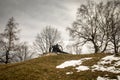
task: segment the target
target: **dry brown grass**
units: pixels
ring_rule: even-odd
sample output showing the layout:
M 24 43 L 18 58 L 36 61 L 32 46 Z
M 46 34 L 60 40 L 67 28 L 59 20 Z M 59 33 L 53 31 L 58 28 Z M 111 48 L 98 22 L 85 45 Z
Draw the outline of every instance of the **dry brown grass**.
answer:
M 117 76 L 114 76 L 119 74 L 115 74 L 106 72 L 99 72 L 97 71 L 93 72 L 89 70 L 88 71 L 76 72 L 76 71 L 73 67 L 69 67 L 64 69 L 56 69 L 56 66 L 62 63 L 67 60 L 75 60 L 86 57 L 92 57 L 94 58 L 90 60 L 83 63 L 83 65 L 85 65 L 89 66 L 97 63 L 97 61 L 98 61 L 103 57 L 107 55 L 108 54 L 97 54 L 81 55 L 67 55 L 69 54 L 65 55 L 64 54 L 60 55 L 48 56 L 41 57 L 27 61 L 19 63 L 9 64 L 5 65 L 7 64 L 1 64 L 0 67 L 0 80 L 97 80 L 95 79 L 99 76 L 105 76 L 105 74 L 108 74 L 113 78 Z M 66 72 L 70 72 L 71 70 L 73 73 L 74 74 L 66 75 Z

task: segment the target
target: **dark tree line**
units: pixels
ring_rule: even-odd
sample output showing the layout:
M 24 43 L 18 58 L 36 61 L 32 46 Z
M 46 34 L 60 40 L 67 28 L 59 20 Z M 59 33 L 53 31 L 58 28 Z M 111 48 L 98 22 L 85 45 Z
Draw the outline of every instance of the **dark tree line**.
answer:
M 111 1 L 107 1 L 106 3 L 104 2 L 96 3 L 92 1 L 88 1 L 87 4 L 84 4 L 79 7 L 81 8 L 78 8 L 77 17 L 76 21 L 74 21 L 72 27 L 68 27 L 70 34 L 73 38 L 77 40 L 77 44 L 79 44 L 83 45 L 88 42 L 91 42 L 93 44 L 94 52 L 95 53 L 102 53 L 106 51 L 111 46 L 112 46 L 115 54 L 117 54 L 119 52 L 120 42 L 120 1 L 118 0 L 115 0 Z

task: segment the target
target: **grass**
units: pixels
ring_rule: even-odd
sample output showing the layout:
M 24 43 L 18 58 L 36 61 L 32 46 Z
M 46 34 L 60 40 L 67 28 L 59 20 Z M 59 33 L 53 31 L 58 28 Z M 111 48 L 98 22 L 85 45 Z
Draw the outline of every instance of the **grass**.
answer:
M 34 59 L 23 62 L 10 64 L 1 64 L 0 67 L 0 80 L 97 80 L 95 79 L 99 76 L 105 76 L 107 74 L 112 78 L 116 78 L 116 75 L 120 75 L 120 74 L 116 74 L 107 72 L 103 72 L 97 71 L 93 72 L 89 70 L 88 71 L 76 72 L 76 70 L 72 67 L 70 67 L 62 69 L 56 69 L 56 66 L 64 62 L 64 61 L 71 60 L 76 60 L 82 58 L 89 57 L 93 57 L 93 59 L 84 62 L 83 65 L 90 66 L 97 63 L 97 61 L 98 61 L 103 57 L 109 54 L 90 54 L 88 55 L 63 55 L 47 56 L 41 57 Z M 66 75 L 66 72 L 71 72 L 72 70 L 73 74 Z

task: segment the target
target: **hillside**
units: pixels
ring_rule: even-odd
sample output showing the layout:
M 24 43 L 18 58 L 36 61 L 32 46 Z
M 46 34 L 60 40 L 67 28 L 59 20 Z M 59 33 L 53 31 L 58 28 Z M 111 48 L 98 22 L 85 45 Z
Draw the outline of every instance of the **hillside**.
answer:
M 78 55 L 74 55 L 62 54 L 64 55 L 59 55 L 47 56 L 41 57 L 34 59 L 19 63 L 10 64 L 4 65 L 6 64 L 1 64 L 0 67 L 0 80 L 105 80 L 103 79 L 107 80 L 114 79 L 116 80 L 119 79 L 120 71 L 120 58 L 118 57 L 113 57 L 113 55 L 104 54 L 100 54 Z

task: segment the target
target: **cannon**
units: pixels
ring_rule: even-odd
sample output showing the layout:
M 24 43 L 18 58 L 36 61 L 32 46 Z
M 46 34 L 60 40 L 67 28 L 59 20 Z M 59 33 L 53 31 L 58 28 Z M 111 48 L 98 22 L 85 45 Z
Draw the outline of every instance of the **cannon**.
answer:
M 67 54 L 68 53 L 63 51 L 63 47 L 61 45 L 55 44 L 57 45 L 52 45 L 54 46 L 50 47 L 49 52 L 59 53 L 57 52 L 62 53 L 63 53 Z

